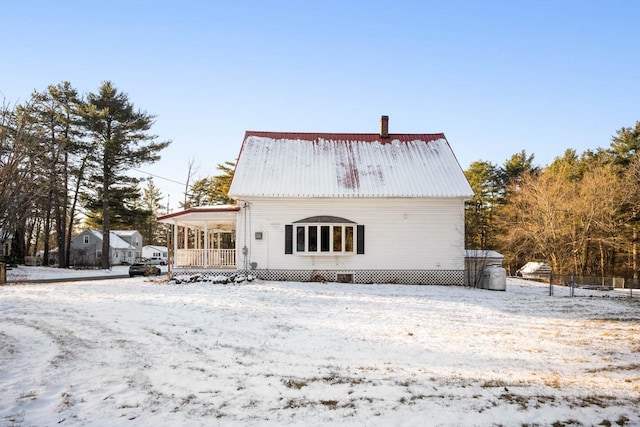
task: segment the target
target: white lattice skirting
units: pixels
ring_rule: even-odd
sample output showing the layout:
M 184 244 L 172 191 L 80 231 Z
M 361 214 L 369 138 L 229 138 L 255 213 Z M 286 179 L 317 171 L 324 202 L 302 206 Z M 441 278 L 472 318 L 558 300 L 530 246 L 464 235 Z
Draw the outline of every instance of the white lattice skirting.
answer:
M 464 285 L 465 270 L 347 270 L 343 271 L 327 270 L 262 270 L 258 269 L 247 271 L 261 280 L 284 281 L 317 282 L 335 282 L 369 284 L 377 283 L 382 284 L 442 285 Z M 223 275 L 230 276 L 238 273 L 240 271 L 200 270 L 194 270 L 175 271 L 173 274 L 210 276 Z

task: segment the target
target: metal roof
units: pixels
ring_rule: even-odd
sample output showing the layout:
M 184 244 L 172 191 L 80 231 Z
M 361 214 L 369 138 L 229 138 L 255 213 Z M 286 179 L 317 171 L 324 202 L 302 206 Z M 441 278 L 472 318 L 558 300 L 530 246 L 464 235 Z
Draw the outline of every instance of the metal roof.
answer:
M 444 134 L 390 134 L 388 138 L 381 138 L 379 134 L 282 133 L 278 132 L 259 132 L 247 131 L 245 136 L 229 193 L 233 197 L 240 198 L 248 196 L 257 197 L 413 197 L 472 198 L 473 192 Z

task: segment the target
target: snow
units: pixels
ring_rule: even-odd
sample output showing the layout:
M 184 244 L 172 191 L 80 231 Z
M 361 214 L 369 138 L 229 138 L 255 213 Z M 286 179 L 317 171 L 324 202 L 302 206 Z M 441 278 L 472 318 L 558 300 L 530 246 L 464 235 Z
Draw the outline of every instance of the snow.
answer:
M 111 248 L 122 249 L 131 249 L 135 250 L 136 246 L 132 245 L 120 236 L 128 236 L 136 232 L 134 231 L 123 230 L 125 231 L 111 231 L 109 241 Z M 97 239 L 102 242 L 103 238 L 103 234 L 101 230 L 95 230 L 87 229 Z
M 170 284 L 159 278 L 133 278 L 0 286 L 0 425 L 167 426 L 295 426 L 552 425 L 640 425 L 640 301 L 626 292 L 582 291 L 580 298 L 568 298 L 566 288 L 556 287 L 553 298 L 548 295 L 548 286 L 509 277 L 506 293 L 459 287 L 275 282 L 257 281 L 222 285 L 207 283 Z M 21 267 L 23 279 L 48 275 L 34 268 Z

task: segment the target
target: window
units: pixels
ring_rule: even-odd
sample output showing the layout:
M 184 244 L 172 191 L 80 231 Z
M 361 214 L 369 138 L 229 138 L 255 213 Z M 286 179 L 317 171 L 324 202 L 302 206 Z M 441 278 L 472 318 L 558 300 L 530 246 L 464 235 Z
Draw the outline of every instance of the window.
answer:
M 346 227 L 345 230 L 345 251 L 348 252 L 353 252 L 353 235 L 354 235 L 353 231 L 353 227 Z
M 343 250 L 343 246 L 342 235 L 343 227 L 339 227 L 334 226 L 333 229 L 333 246 L 334 252 L 340 252 Z M 351 228 L 353 227 L 348 227 Z
M 299 227 L 296 227 L 296 243 L 297 241 L 296 250 L 299 252 L 304 252 L 305 250 L 305 227 L 301 226 L 297 226 Z
M 330 226 L 322 226 L 320 227 L 321 233 L 321 242 L 320 244 L 321 252 L 328 252 L 330 249 L 329 244 L 330 246 L 329 235 L 330 237 L 329 229 L 330 231 Z
M 285 254 L 294 254 L 294 237 L 295 239 L 295 254 L 340 254 L 349 255 L 355 253 L 364 255 L 364 225 L 358 225 L 347 219 L 329 216 L 318 216 L 297 221 L 292 225 L 285 225 Z
M 317 245 L 318 237 L 318 227 L 316 226 L 308 226 L 308 230 L 309 242 L 308 248 L 309 252 L 317 252 L 318 248 L 318 243 Z
M 292 254 L 293 252 L 293 226 L 291 225 L 285 225 L 285 254 Z
M 84 235 L 83 238 L 83 243 L 85 244 L 89 244 L 89 237 L 88 235 Z

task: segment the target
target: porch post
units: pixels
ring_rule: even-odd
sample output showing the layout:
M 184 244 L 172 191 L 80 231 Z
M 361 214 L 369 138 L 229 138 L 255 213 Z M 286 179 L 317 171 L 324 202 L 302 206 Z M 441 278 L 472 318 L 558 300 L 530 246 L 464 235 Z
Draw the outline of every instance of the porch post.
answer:
M 188 249 L 188 230 L 189 230 L 188 226 L 183 226 L 183 249 Z
M 208 243 L 208 228 L 207 223 L 208 222 L 204 221 L 204 268 L 208 267 L 209 262 L 208 257 L 208 248 L 209 250 Z
M 177 260 L 178 240 L 178 229 L 177 220 L 174 219 L 173 224 L 173 247 L 174 245 L 173 252 L 173 258 L 172 262 L 174 268 L 177 267 Z

